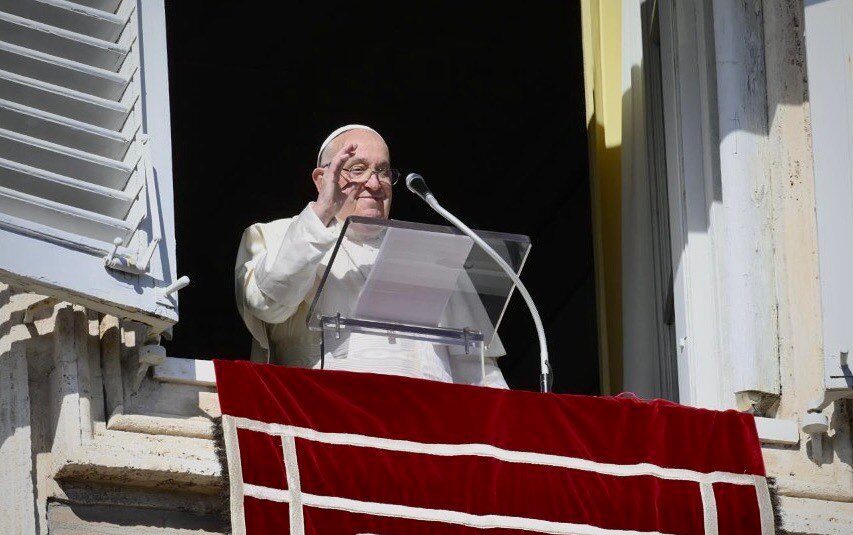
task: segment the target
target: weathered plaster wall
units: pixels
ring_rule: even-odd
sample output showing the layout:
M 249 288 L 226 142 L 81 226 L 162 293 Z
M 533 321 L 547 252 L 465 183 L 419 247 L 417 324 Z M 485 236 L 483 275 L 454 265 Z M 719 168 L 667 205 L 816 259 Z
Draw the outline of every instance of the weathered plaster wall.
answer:
M 33 478 L 30 405 L 26 351 L 17 341 L 30 337 L 14 314 L 27 305 L 5 285 L 0 285 L 0 472 L 0 493 L 4 498 L 0 503 L 0 524 L 9 533 L 37 533 L 35 506 L 35 483 Z
M 28 306 L 41 302 L 41 296 L 16 292 L 0 284 L 0 496 L 0 534 L 59 533 L 83 529 L 93 533 L 157 533 L 219 533 L 226 529 L 220 511 L 223 505 L 220 468 L 213 447 L 211 419 L 220 414 L 213 388 L 163 383 L 144 376 L 137 390 L 138 362 L 136 355 L 145 330 L 131 324 L 120 326 L 115 318 L 104 317 L 68 303 L 50 303 L 34 311 L 32 321 L 24 322 Z
M 803 3 L 795 0 L 764 0 L 769 138 L 767 163 L 770 171 L 773 200 L 773 231 L 779 330 L 779 348 L 782 395 L 776 416 L 780 418 L 797 418 L 805 412 L 809 403 L 819 397 L 823 384 L 820 290 L 818 279 L 817 240 L 808 99 L 803 37 Z M 853 502 L 853 444 L 850 433 L 850 411 L 848 402 L 840 402 L 827 410 L 831 420 L 830 440 L 824 442 L 823 452 L 811 452 L 813 445 L 807 434 L 801 437 L 801 447 L 795 451 L 767 450 L 768 465 L 777 473 L 780 490 L 784 493 L 823 499 Z M 808 458 L 810 452 L 822 466 Z
M 803 36 L 803 5 L 801 0 L 765 0 L 763 4 L 767 85 L 769 140 L 766 160 L 771 176 L 772 208 L 772 226 L 778 317 L 781 398 L 775 417 L 799 421 L 810 403 L 820 395 L 823 384 L 820 295 L 808 97 Z M 824 533 L 853 533 L 853 439 L 851 435 L 851 414 L 849 401 L 836 403 L 826 411 L 832 421 L 828 440 L 823 440 L 822 451 L 814 451 L 814 443 L 808 435 L 801 433 L 799 446 L 764 448 L 768 471 L 776 477 L 780 494 L 785 496 L 787 528 L 793 531 Z

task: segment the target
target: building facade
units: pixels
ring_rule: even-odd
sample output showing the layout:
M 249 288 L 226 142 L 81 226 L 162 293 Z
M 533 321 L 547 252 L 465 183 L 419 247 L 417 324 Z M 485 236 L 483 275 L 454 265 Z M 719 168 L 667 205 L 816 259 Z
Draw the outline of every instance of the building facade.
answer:
M 596 256 L 601 382 L 605 394 L 625 390 L 702 407 L 750 411 L 755 414 L 768 472 L 776 479 L 784 530 L 793 533 L 853 533 L 853 438 L 851 434 L 853 381 L 847 360 L 853 329 L 853 313 L 844 306 L 853 296 L 853 171 L 853 7 L 848 0 L 680 1 L 582 1 Z M 184 284 L 175 272 L 168 103 L 163 3 L 155 0 L 79 1 L 77 7 L 20 0 L 0 3 L 0 345 L 0 533 L 224 533 L 225 492 L 213 429 L 218 407 L 210 362 L 169 358 L 159 343 L 177 319 L 176 291 Z
M 771 1 L 745 3 L 722 1 L 583 2 L 587 101 L 596 238 L 602 355 L 602 384 L 612 392 L 627 390 L 648 397 L 663 397 L 694 405 L 755 413 L 769 471 L 776 478 L 786 520 L 783 527 L 792 532 L 845 532 L 851 530 L 851 373 L 847 360 L 851 318 L 842 304 L 848 295 L 849 271 L 843 267 L 851 243 L 851 101 L 851 3 Z

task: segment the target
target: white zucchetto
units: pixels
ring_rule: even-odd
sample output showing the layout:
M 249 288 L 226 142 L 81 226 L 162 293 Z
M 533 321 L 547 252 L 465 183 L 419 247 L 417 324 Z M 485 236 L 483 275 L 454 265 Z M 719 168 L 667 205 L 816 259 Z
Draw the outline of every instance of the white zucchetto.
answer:
M 335 138 L 344 133 L 351 130 L 361 129 L 370 131 L 382 138 L 382 136 L 374 129 L 366 125 L 354 124 L 350 124 L 341 127 L 333 131 L 323 142 L 318 153 L 317 160 L 317 166 L 321 166 L 321 158 L 324 151 L 327 147 Z

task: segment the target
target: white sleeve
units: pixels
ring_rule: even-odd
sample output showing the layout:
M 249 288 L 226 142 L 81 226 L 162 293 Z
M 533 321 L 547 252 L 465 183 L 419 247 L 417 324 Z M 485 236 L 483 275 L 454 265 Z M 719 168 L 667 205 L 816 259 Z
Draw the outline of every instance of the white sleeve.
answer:
M 336 242 L 339 232 L 336 219 L 328 228 L 322 223 L 309 204 L 289 225 L 279 243 L 269 243 L 260 228 L 256 225 L 249 228 L 244 235 L 241 249 L 248 249 L 248 259 L 240 270 L 244 291 L 245 305 L 249 312 L 266 323 L 281 323 L 294 314 L 313 286 L 318 264 Z
M 454 383 L 484 386 L 496 388 L 509 389 L 495 358 L 491 357 L 485 357 L 485 382 L 483 379 L 480 356 L 478 355 L 467 355 L 465 356 L 451 356 L 450 361 L 451 373 Z

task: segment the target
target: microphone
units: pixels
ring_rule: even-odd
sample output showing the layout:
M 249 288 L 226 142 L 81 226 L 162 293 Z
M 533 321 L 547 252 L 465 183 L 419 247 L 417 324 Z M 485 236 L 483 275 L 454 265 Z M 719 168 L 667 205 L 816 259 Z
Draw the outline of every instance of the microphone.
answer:
M 428 187 L 424 179 L 420 174 L 414 173 L 410 173 L 406 178 L 406 185 L 408 189 L 429 203 L 427 196 L 434 197 Z
M 551 371 L 547 347 L 547 342 L 542 321 L 534 302 L 525 286 L 517 274 L 497 252 L 473 231 L 451 213 L 440 205 L 428 187 L 423 177 L 416 173 L 410 173 L 406 178 L 406 184 L 407 188 L 421 198 L 439 214 L 472 239 L 502 268 L 516 285 L 531 313 L 537 333 L 540 350 L 540 391 L 546 393 L 551 391 Z

